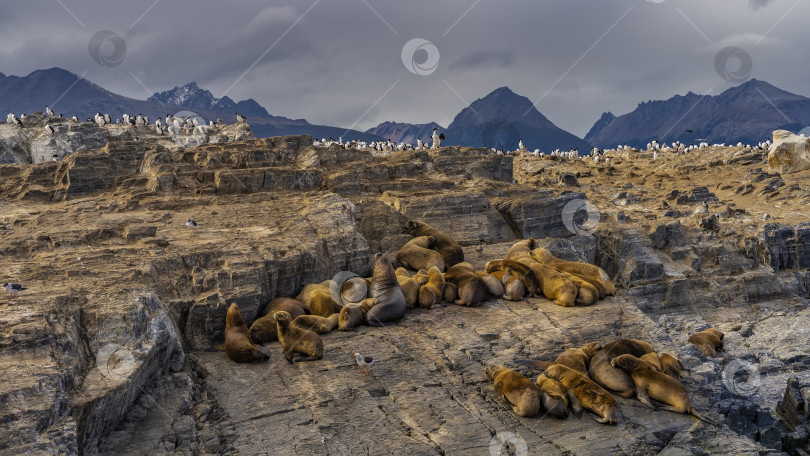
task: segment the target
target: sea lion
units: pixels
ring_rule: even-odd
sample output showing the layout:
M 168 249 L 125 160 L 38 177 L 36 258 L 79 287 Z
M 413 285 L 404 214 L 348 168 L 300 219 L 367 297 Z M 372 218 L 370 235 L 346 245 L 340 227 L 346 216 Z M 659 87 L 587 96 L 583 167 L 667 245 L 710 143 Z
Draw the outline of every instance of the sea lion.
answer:
M 513 244 L 507 252 L 506 259 L 516 261 L 523 259 L 534 261 L 531 255 L 531 251 L 534 247 L 534 239 L 524 239 Z
M 582 410 L 586 409 L 599 417 L 594 419 L 598 422 L 604 424 L 616 424 L 618 420 L 618 406 L 616 401 L 610 393 L 584 375 L 561 364 L 555 364 L 547 369 L 543 374 L 548 377 L 559 381 L 566 389 L 572 410 L 577 417 L 581 416 Z
M 290 313 L 293 318 L 306 314 L 307 310 L 304 302 L 292 298 L 280 297 L 272 300 L 265 306 L 261 314 L 262 316 L 271 315 L 276 311 L 284 310 Z
M 583 306 L 589 306 L 595 304 L 600 298 L 600 291 L 590 283 L 578 276 L 563 272 L 559 272 L 563 277 L 571 281 L 577 288 L 576 304 Z
M 335 329 L 338 325 L 339 314 L 333 314 L 328 317 L 323 317 L 316 315 L 302 315 L 297 317 L 292 320 L 292 326 L 312 331 L 320 335 L 328 333 Z
M 419 284 L 411 278 L 406 269 L 400 267 L 394 271 L 398 281 L 406 299 L 406 307 L 409 309 L 415 308 L 418 301 L 418 297 L 420 290 Z
M 456 285 L 450 282 L 446 281 L 445 284 L 443 300 L 448 303 L 454 303 L 459 297 L 458 293 L 458 289 Z
M 679 359 L 667 353 L 664 353 L 660 355 L 659 359 L 662 370 L 662 372 L 672 377 L 672 378 L 679 379 L 681 375 L 682 364 Z
M 597 266 L 588 263 L 569 261 L 556 258 L 546 249 L 541 248 L 536 248 L 531 251 L 532 258 L 538 262 L 552 267 L 560 271 L 569 273 L 580 277 L 595 286 L 600 292 L 600 299 L 604 298 L 607 294 L 611 296 L 615 295 L 615 287 L 606 272 Z
M 424 269 L 420 269 L 412 278 L 420 287 L 427 283 L 429 279 L 428 275 L 428 271 Z
M 484 282 L 487 288 L 489 294 L 495 297 L 499 298 L 503 297 L 505 291 L 503 283 L 499 279 L 494 276 L 489 274 L 482 271 L 476 271 L 476 273 Z
M 228 357 L 233 361 L 240 363 L 255 363 L 265 361 L 270 358 L 269 354 L 252 343 L 247 328 L 236 303 L 232 303 L 229 307 L 226 315 L 225 338 L 224 349 Z
M 338 318 L 338 329 L 341 331 L 349 331 L 361 323 L 366 322 L 366 315 L 369 309 L 376 305 L 378 301 L 373 298 L 368 298 L 358 305 L 347 305 L 342 308 Z
M 712 357 L 717 357 L 717 350 L 723 350 L 723 342 L 724 334 L 719 330 L 715 328 L 710 328 L 692 335 L 688 339 L 689 342 L 697 346 L 705 356 Z
M 535 276 L 542 292 L 545 297 L 555 302 L 555 304 L 565 307 L 573 307 L 576 303 L 578 292 L 577 288 L 572 281 L 563 276 L 564 275 L 552 267 L 540 264 L 531 259 L 521 258 L 517 262 L 529 267 Z
M 434 248 L 439 252 L 444 260 L 446 267 L 449 268 L 456 264 L 464 261 L 464 254 L 460 245 L 449 236 L 442 232 L 429 226 L 427 223 L 417 220 L 409 220 L 405 226 L 407 233 L 413 236 L 432 236 L 435 240 L 435 244 Z
M 441 302 L 444 296 L 445 282 L 444 274 L 436 267 L 433 267 L 427 272 L 428 280 L 419 290 L 418 299 L 420 307 L 427 309 L 429 309 Z
M 457 286 L 459 298 L 454 303 L 458 305 L 462 305 L 470 307 L 477 307 L 487 298 L 487 286 L 483 279 L 476 275 L 473 268 L 467 263 L 458 263 L 445 272 L 445 281 L 452 283 Z
M 293 319 L 306 314 L 305 305 L 304 303 L 295 299 L 282 297 L 271 300 L 265 307 L 262 313 L 263 316 L 254 321 L 249 330 L 250 337 L 253 343 L 258 344 L 270 343 L 278 340 L 277 331 L 277 325 L 273 315 L 274 312 L 282 310 L 289 312 Z
M 307 357 L 298 359 L 299 362 L 306 361 L 318 360 L 323 358 L 323 343 L 321 337 L 315 332 L 297 327 L 292 325 L 292 320 L 290 314 L 285 311 L 279 311 L 274 314 L 278 327 L 278 334 L 282 349 L 282 353 L 285 360 L 292 364 L 294 362 L 293 357 L 293 353 L 298 353 L 306 355 Z
M 638 358 L 643 361 L 648 362 L 651 366 L 653 368 L 658 372 L 662 372 L 662 368 L 658 354 L 654 352 L 650 352 Z
M 435 245 L 435 238 L 430 236 L 418 236 L 409 241 L 398 250 L 396 254 L 396 261 L 400 264 L 413 270 L 428 269 L 434 266 L 438 267 L 443 272 L 445 268 L 445 262 L 441 254 L 435 250 L 430 249 Z
M 309 310 L 310 314 L 325 317 L 329 316 L 340 311 L 341 307 L 332 297 L 329 287 L 323 284 L 310 284 L 306 285 L 296 298 L 304 303 Z
M 513 411 L 518 415 L 524 417 L 531 417 L 535 416 L 539 413 L 541 404 L 539 388 L 528 378 L 504 366 L 494 365 L 486 368 L 486 375 L 488 379 L 493 380 L 493 386 L 497 394 L 501 396 L 513 405 Z
M 493 271 L 489 274 L 501 281 L 504 285 L 504 290 L 503 299 L 510 301 L 521 301 L 526 293 L 526 289 L 522 280 L 516 276 L 507 274 L 507 271 Z
M 613 367 L 609 362 L 614 358 L 623 354 L 631 354 L 638 357 L 648 353 L 655 352 L 654 348 L 647 342 L 634 339 L 619 339 L 603 345 L 602 350 L 596 352 L 590 360 L 588 367 L 588 371 L 590 376 L 595 382 L 604 387 L 615 392 L 619 395 L 626 398 L 632 397 L 635 392 L 635 388 L 632 380 L 627 373 L 620 369 Z
M 565 419 L 568 415 L 569 402 L 565 387 L 557 380 L 548 377 L 543 374 L 537 377 L 536 383 L 541 392 L 540 396 L 543 409 L 552 417 L 560 419 Z
M 485 267 L 485 272 L 490 273 L 494 271 L 501 270 L 508 276 L 515 276 L 523 282 L 528 297 L 536 296 L 540 296 L 540 284 L 536 276 L 528 265 L 511 260 L 494 260 L 487 263 Z
M 371 326 L 380 326 L 397 321 L 403 317 L 407 308 L 404 294 L 397 280 L 395 272 L 390 260 L 378 253 L 375 258 L 375 263 L 370 290 L 371 297 L 377 299 L 378 303 L 366 312 L 366 321 Z
M 652 408 L 656 408 L 649 398 L 654 399 L 668 405 L 664 409 L 678 413 L 690 414 L 713 425 L 714 423 L 697 413 L 694 409 L 688 393 L 678 380 L 656 370 L 653 365 L 630 354 L 625 354 L 614 358 L 611 362 L 612 366 L 622 369 L 629 374 L 635 385 L 636 395 L 639 401 Z
M 602 349 L 602 345 L 596 342 L 591 342 L 579 348 L 570 348 L 566 350 L 556 358 L 554 362 L 538 361 L 514 360 L 518 363 L 545 370 L 552 365 L 560 364 L 583 374 L 588 375 L 588 363 L 595 353 Z

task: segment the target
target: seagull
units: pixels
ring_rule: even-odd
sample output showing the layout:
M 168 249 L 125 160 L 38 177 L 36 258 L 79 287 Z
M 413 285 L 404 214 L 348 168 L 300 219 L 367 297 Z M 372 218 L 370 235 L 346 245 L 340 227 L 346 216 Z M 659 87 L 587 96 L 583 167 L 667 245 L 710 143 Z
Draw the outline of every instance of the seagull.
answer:
M 50 106 L 45 106 L 45 110 L 47 118 L 48 117 L 52 117 L 54 116 L 54 112 L 48 107 Z
M 525 145 L 523 144 L 522 140 L 523 139 L 519 140 L 519 144 L 518 147 L 520 151 L 525 151 L 526 149 Z
M 372 357 L 365 357 L 359 353 L 355 353 L 352 357 L 356 359 L 357 364 L 361 367 L 361 371 L 367 375 L 369 375 L 369 367 L 378 362 L 379 360 Z
M 237 121 L 237 123 L 245 123 L 247 118 L 244 116 L 242 116 L 237 113 L 235 113 Z
M 197 222 L 190 218 L 189 218 L 186 223 L 186 226 L 190 228 L 197 228 L 198 226 Z
M 20 293 L 18 292 L 28 289 L 19 284 L 9 283 L 4 283 L 3 286 L 7 292 L 14 293 Z

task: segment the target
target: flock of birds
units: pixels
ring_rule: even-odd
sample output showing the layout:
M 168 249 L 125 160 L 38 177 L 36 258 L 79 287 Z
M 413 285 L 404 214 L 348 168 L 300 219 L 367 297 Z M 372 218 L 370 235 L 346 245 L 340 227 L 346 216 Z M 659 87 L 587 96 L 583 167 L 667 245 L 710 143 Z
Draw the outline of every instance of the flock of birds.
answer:
M 155 133 L 160 136 L 167 135 L 173 136 L 179 132 L 191 128 L 195 134 L 205 134 L 208 128 L 223 125 L 222 119 L 211 120 L 207 126 L 202 124 L 199 118 L 195 116 L 175 116 L 168 113 L 165 118 L 165 125 L 163 119 L 159 118 L 151 125 L 149 117 L 141 114 L 134 116 L 124 113 L 122 117 L 113 121 L 110 115 L 97 112 L 93 118 L 86 118 L 86 122 L 92 123 L 100 127 L 111 125 L 128 126 L 133 127 L 154 125 Z M 6 116 L 6 124 L 23 128 L 23 120 L 28 116 L 23 113 L 19 118 L 12 112 Z M 57 117 L 49 106 L 45 106 L 44 114 L 48 118 L 64 118 L 60 113 Z M 248 118 L 235 112 L 236 123 L 246 123 Z M 53 136 L 57 131 L 49 124 L 44 127 L 47 134 Z M 68 119 L 73 122 L 81 122 L 76 115 Z

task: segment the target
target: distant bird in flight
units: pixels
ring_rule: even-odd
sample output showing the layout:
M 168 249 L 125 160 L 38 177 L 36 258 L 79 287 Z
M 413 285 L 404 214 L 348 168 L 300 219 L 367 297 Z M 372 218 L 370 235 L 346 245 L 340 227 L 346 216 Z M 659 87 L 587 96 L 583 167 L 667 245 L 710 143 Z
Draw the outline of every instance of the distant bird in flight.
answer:
M 19 293 L 19 292 L 27 289 L 27 288 L 19 284 L 9 283 L 4 283 L 3 286 L 7 292 L 14 293 Z
M 689 129 L 685 130 L 684 129 L 684 133 L 693 133 L 693 130 Z
M 369 375 L 369 367 L 378 362 L 379 360 L 372 357 L 365 357 L 359 353 L 355 353 L 352 357 L 356 359 L 357 364 L 361 367 L 361 372 L 365 374 L 365 375 Z

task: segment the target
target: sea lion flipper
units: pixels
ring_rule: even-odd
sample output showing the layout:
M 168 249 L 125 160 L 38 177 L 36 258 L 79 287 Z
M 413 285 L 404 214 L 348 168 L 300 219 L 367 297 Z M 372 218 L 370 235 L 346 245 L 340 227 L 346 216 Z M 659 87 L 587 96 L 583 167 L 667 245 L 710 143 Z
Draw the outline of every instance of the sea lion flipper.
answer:
M 567 390 L 567 394 L 572 412 L 580 420 L 583 412 L 583 408 L 577 396 L 572 390 Z
M 271 357 L 271 353 L 270 353 L 269 349 L 266 348 L 258 345 L 255 345 L 256 348 L 267 356 L 268 358 Z

